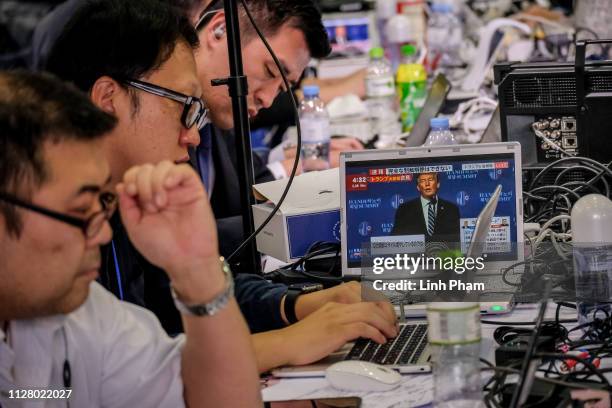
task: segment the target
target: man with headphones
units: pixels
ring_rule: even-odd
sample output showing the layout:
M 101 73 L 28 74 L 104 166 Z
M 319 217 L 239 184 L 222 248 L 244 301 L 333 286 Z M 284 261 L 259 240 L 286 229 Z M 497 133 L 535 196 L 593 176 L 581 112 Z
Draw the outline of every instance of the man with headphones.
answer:
M 382 341 L 385 336 L 393 335 L 393 331 L 381 330 L 380 322 L 395 326 L 395 315 L 389 303 L 361 303 L 360 284 L 355 282 L 312 293 L 305 293 L 292 290 L 283 285 L 273 285 L 254 275 L 242 273 L 237 275 L 244 287 L 238 300 L 253 332 L 259 367 L 263 370 L 286 364 L 305 364 L 325 356 L 359 332 L 358 336 L 372 337 L 372 328 L 377 327 L 377 341 Z M 196 24 L 201 46 L 195 50 L 196 63 L 210 122 L 200 132 L 201 142 L 197 149 L 196 159 L 202 178 L 211 198 L 211 205 L 215 213 L 222 243 L 227 233 L 222 222 L 237 219 L 238 232 L 242 233 L 241 218 L 233 216 L 240 213 L 237 197 L 238 188 L 230 186 L 238 180 L 233 149 L 233 119 L 231 101 L 226 88 L 212 86 L 211 80 L 229 76 L 229 66 L 223 1 L 213 0 L 201 14 Z M 312 0 L 283 1 L 279 0 L 249 0 L 246 5 L 280 61 L 290 83 L 296 86 L 310 58 L 322 58 L 331 51 L 319 10 Z M 247 106 L 250 119 L 254 118 L 260 109 L 269 107 L 284 87 L 280 72 L 239 4 L 242 57 L 248 84 Z M 259 182 L 285 176 L 285 168 L 277 163 L 267 168 L 254 156 L 255 179 Z M 350 323 L 337 320 L 342 315 L 352 315 L 357 319 Z M 374 316 L 379 319 L 377 323 L 368 319 Z M 354 328 L 347 331 L 349 325 Z
M 215 0 L 201 13 L 196 23 L 201 43 L 196 53 L 198 72 L 203 88 L 203 98 L 207 106 L 211 124 L 201 131 L 201 143 L 194 158 L 198 162 L 201 174 L 210 194 L 212 206 L 217 217 L 220 235 L 223 239 L 221 250 L 226 256 L 233 252 L 242 241 L 241 207 L 238 198 L 240 193 L 235 146 L 231 100 L 226 86 L 211 86 L 212 80 L 229 76 L 229 66 L 223 1 Z M 321 15 L 312 1 L 300 1 L 296 2 L 251 0 L 247 4 L 251 13 L 285 68 L 290 84 L 297 85 L 309 60 L 326 56 L 330 50 L 326 31 L 322 24 Z M 275 101 L 289 103 L 288 98 L 277 98 L 284 87 L 280 73 L 273 60 L 239 4 L 239 13 L 244 72 L 248 83 L 247 106 L 249 118 L 253 121 L 262 109 L 269 108 Z M 285 177 L 290 173 L 294 163 L 294 157 L 266 164 L 258 155 L 253 155 L 254 178 L 257 184 Z M 337 165 L 340 151 L 363 149 L 362 143 L 352 138 L 332 138 L 330 145 L 330 163 Z M 288 109 L 277 109 L 274 114 L 280 125 L 287 120 L 283 114 Z M 293 120 L 291 112 L 288 117 Z

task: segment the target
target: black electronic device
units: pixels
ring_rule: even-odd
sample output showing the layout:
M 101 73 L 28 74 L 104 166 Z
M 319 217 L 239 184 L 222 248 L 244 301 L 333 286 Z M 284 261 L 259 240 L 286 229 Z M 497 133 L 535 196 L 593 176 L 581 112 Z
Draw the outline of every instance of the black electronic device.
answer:
M 505 63 L 494 65 L 495 83 L 498 87 L 502 141 L 517 141 L 521 143 L 523 164 L 528 165 L 549 163 L 566 156 L 584 156 L 606 163 L 612 160 L 612 140 L 609 136 L 610 116 L 612 109 L 612 61 L 602 61 L 585 63 L 585 49 L 588 44 L 612 43 L 612 40 L 589 40 L 576 42 L 576 63 Z
M 568 407 L 571 402 L 571 397 L 568 389 L 564 387 L 547 382 L 535 379 L 529 395 L 524 405 L 535 408 Z M 502 397 L 501 406 L 506 407 L 510 406 L 514 394 L 516 390 L 517 384 L 515 383 L 511 383 L 503 386 L 501 393 Z
M 518 382 L 513 392 L 510 404 L 510 408 L 517 408 L 524 405 L 527 401 L 535 378 L 537 364 L 532 360 L 536 352 L 539 337 L 552 287 L 551 280 L 544 278 L 544 295 L 540 305 L 534 328 L 528 340 L 520 371 Z
M 520 335 L 513 339 L 496 348 L 495 355 L 495 365 L 505 367 L 515 365 L 524 360 L 529 342 L 530 335 L 524 334 L 525 335 Z M 548 336 L 539 336 L 536 341 L 536 348 L 537 352 L 546 352 L 555 353 L 555 338 Z

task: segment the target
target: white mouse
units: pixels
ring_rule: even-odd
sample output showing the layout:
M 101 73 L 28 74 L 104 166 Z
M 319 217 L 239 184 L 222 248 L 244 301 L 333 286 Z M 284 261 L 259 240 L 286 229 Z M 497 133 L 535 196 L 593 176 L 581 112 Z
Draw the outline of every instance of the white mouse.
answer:
M 386 391 L 397 387 L 401 381 L 401 375 L 396 371 L 381 365 L 369 362 L 348 360 L 350 361 L 343 361 L 330 365 L 326 370 L 326 377 L 329 383 L 335 388 L 343 390 L 352 391 L 370 392 L 375 391 Z

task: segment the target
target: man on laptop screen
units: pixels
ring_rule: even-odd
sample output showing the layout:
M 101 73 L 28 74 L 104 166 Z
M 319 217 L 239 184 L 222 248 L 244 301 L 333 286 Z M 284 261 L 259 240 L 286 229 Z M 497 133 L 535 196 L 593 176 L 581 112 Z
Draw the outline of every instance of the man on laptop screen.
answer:
M 440 188 L 440 181 L 436 172 L 426 172 L 415 176 L 416 189 L 420 193 L 419 197 L 403 203 L 398 208 L 395 214 L 395 220 L 391 235 L 424 235 L 426 241 L 439 242 L 458 243 L 460 238 L 459 229 L 459 208 L 453 203 L 437 196 Z

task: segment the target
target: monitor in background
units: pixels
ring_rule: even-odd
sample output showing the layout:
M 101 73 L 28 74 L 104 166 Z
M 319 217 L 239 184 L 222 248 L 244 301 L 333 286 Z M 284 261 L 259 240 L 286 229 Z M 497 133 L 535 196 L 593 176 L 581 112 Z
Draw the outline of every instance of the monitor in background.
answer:
M 406 140 L 405 145 L 408 147 L 415 147 L 423 145 L 429 133 L 430 127 L 430 119 L 435 118 L 442 108 L 447 96 L 451 89 L 451 84 L 443 74 L 438 74 L 434 80 L 423 107 L 413 128 Z
M 323 23 L 328 35 L 332 48 L 332 53 L 331 57 L 367 55 L 370 49 L 378 43 L 376 31 L 374 12 L 370 11 L 359 11 L 361 12 L 337 13 L 327 13 L 323 14 Z
M 522 240 L 522 210 L 520 206 L 521 186 L 519 144 L 490 144 L 455 147 L 422 148 L 403 150 L 374 152 L 352 153 L 343 161 L 341 169 L 344 179 L 341 202 L 344 222 L 342 229 L 343 273 L 358 274 L 362 265 L 361 252 L 374 242 L 395 241 L 395 237 L 416 242 L 446 242 L 456 248 L 460 246 L 462 253 L 466 254 L 480 212 L 500 185 L 501 192 L 486 242 L 485 251 L 489 262 L 506 262 L 518 259 L 516 242 Z M 426 212 L 421 196 L 435 195 L 438 204 L 433 236 L 427 230 Z M 417 189 L 419 176 L 423 184 Z

